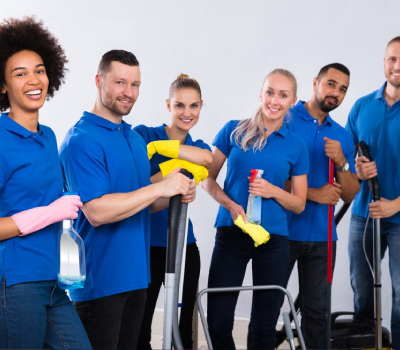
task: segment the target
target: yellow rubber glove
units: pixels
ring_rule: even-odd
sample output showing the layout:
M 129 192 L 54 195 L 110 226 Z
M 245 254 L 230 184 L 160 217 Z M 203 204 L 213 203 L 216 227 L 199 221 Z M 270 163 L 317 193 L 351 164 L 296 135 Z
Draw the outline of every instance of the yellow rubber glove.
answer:
M 270 235 L 262 226 L 254 224 L 249 223 L 245 223 L 241 215 L 239 215 L 237 219 L 234 221 L 235 225 L 242 229 L 243 231 L 244 232 L 250 235 L 254 241 L 254 246 L 257 247 L 262 244 L 266 243 L 270 239 Z
M 162 173 L 163 177 L 165 177 L 173 170 L 179 167 L 188 171 L 192 174 L 197 185 L 202 181 L 206 179 L 208 175 L 208 171 L 206 167 L 192 163 L 188 161 L 179 159 L 172 159 L 170 160 L 159 164 L 160 169 Z
M 147 146 L 148 155 L 149 161 L 155 153 L 157 153 L 166 157 L 173 158 L 178 158 L 179 154 L 179 147 L 180 143 L 179 140 L 160 140 L 162 141 L 158 141 L 150 142 Z

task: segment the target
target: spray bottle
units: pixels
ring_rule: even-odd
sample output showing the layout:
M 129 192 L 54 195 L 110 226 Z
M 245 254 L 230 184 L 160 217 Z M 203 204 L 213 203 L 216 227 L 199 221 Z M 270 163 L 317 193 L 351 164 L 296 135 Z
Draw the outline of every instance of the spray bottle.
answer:
M 249 223 L 260 225 L 261 223 L 262 197 L 253 195 L 254 194 L 249 194 L 246 214 Z M 254 179 L 261 179 L 264 171 L 259 169 L 251 169 L 251 173 L 250 182 L 254 182 Z

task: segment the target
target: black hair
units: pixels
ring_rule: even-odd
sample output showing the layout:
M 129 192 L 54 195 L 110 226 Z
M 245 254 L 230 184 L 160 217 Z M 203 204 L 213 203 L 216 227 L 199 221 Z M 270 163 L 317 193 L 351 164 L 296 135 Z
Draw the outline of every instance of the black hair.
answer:
M 342 64 L 340 63 L 331 63 L 321 68 L 317 76 L 318 81 L 319 81 L 325 76 L 329 69 L 335 69 L 345 74 L 350 77 L 350 72 L 348 68 Z
M 49 85 L 47 95 L 48 99 L 54 96 L 54 92 L 58 90 L 65 79 L 65 75 L 68 70 L 65 66 L 68 61 L 63 49 L 59 44 L 57 38 L 44 27 L 43 21 L 38 21 L 33 17 L 25 17 L 22 19 L 9 18 L 0 24 L 0 87 L 5 86 L 5 70 L 8 59 L 15 54 L 21 51 L 26 50 L 32 51 L 38 54 L 43 61 L 49 81 Z M 8 109 L 10 105 L 7 93 L 0 94 L 0 111 L 4 111 Z

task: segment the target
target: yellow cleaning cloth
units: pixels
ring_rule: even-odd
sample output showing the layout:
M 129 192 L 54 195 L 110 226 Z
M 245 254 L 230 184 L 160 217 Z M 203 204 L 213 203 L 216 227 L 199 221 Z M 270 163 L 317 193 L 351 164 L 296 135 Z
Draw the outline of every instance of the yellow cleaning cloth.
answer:
M 202 181 L 206 179 L 208 175 L 208 171 L 206 167 L 195 164 L 185 160 L 177 159 L 172 159 L 170 160 L 159 164 L 160 169 L 162 173 L 163 177 L 165 177 L 173 170 L 179 167 L 188 171 L 192 174 L 197 185 Z
M 148 155 L 149 161 L 155 153 L 157 153 L 166 157 L 173 158 L 178 158 L 179 154 L 179 147 L 180 143 L 179 140 L 161 140 L 163 141 L 158 141 L 150 142 L 147 146 Z
M 254 246 L 257 247 L 262 244 L 266 243 L 270 239 L 270 235 L 262 226 L 254 224 L 249 223 L 245 223 L 241 215 L 239 215 L 237 219 L 234 221 L 235 225 L 242 229 L 243 231 L 244 232 L 250 235 L 254 241 Z

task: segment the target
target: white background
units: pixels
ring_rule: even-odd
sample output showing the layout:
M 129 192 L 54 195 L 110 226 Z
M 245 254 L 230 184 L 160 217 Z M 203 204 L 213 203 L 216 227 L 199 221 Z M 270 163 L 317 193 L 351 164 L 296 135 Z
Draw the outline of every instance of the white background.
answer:
M 59 39 L 69 59 L 69 71 L 65 84 L 50 103 L 46 103 L 41 112 L 40 122 L 53 128 L 60 144 L 66 132 L 79 118 L 83 110 L 91 110 L 96 96 L 94 78 L 101 55 L 110 49 L 125 49 L 133 52 L 140 62 L 142 81 L 140 97 L 126 121 L 134 125 L 141 124 L 156 126 L 170 120 L 165 104 L 170 84 L 179 73 L 186 73 L 198 80 L 202 88 L 204 105 L 200 121 L 192 132 L 192 137 L 202 139 L 210 144 L 218 131 L 228 120 L 248 118 L 259 104 L 259 92 L 264 76 L 273 69 L 279 67 L 291 70 L 298 79 L 298 98 L 307 101 L 311 95 L 313 78 L 322 66 L 337 61 L 347 65 L 351 72 L 350 88 L 342 105 L 330 115 L 344 127 L 351 107 L 358 98 L 380 87 L 384 83 L 383 56 L 387 41 L 400 34 L 399 12 L 400 4 L 399 0 L 341 0 L 331 1 L 315 0 L 295 1 L 244 0 L 162 1 L 121 1 L 90 0 L 51 1 L 1 0 L 0 5 L 0 19 L 36 14 Z M 206 287 L 215 231 L 213 227 L 218 205 L 199 188 L 197 201 L 189 206 L 201 254 L 202 264 L 200 290 Z M 336 267 L 333 285 L 333 311 L 352 310 L 352 293 L 349 280 L 347 248 L 349 213 L 338 228 L 339 237 Z M 386 258 L 383 267 L 383 310 L 384 326 L 390 323 L 391 287 Z M 249 317 L 251 295 L 243 293 L 239 300 L 236 316 Z M 295 298 L 297 292 L 297 279 L 294 273 L 288 288 Z M 251 274 L 247 273 L 244 284 L 251 285 Z M 220 184 L 226 174 L 222 170 Z

